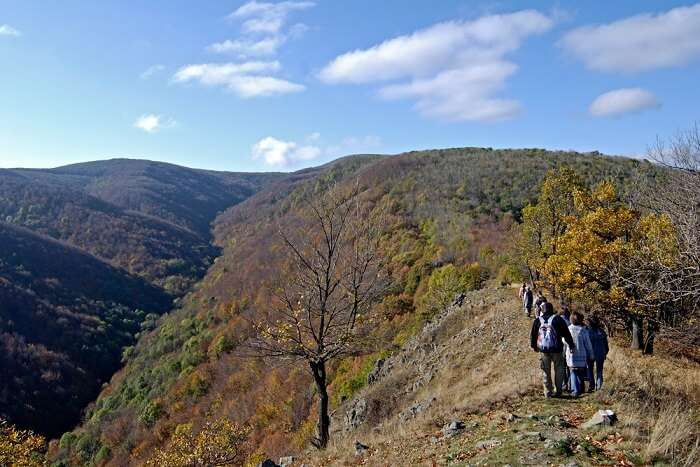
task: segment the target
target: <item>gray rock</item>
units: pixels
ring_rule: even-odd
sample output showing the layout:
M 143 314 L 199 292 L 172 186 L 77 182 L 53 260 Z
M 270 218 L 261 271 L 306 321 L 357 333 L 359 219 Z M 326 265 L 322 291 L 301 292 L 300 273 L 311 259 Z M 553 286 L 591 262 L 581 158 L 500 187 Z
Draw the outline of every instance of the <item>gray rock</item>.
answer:
M 406 421 L 413 418 L 417 415 L 422 412 L 428 408 L 436 401 L 435 397 L 430 396 L 423 401 L 412 406 L 408 409 L 400 413 L 399 417 L 402 421 Z
M 506 413 L 505 419 L 507 422 L 512 423 L 518 420 L 520 417 L 512 413 L 508 413 L 507 415 Z
M 296 457 L 292 456 L 287 456 L 285 457 L 281 457 L 279 460 L 279 466 L 282 467 L 287 467 L 291 466 L 294 462 Z
M 597 427 L 606 426 L 610 426 L 614 425 L 617 421 L 617 416 L 614 411 L 610 410 L 599 410 L 593 417 L 583 424 L 581 426 L 582 429 L 587 429 Z
M 522 433 L 516 437 L 519 440 L 529 439 L 538 441 L 542 441 L 545 440 L 545 436 L 543 436 L 541 432 L 532 431 L 530 432 L 526 432 Z
M 347 427 L 352 429 L 356 429 L 359 425 L 363 423 L 367 414 L 368 408 L 366 399 L 362 398 L 353 401 L 349 409 L 346 413 L 345 420 Z
M 566 464 L 560 464 L 560 467 L 580 467 L 580 465 L 579 463 L 575 461 L 572 461 Z
M 372 371 L 368 374 L 367 379 L 367 383 L 370 385 L 374 383 L 380 379 L 382 369 L 386 360 L 382 358 L 377 361 Z
M 359 441 L 355 441 L 355 454 L 356 456 L 360 456 L 364 454 L 369 448 L 369 446 L 365 445 Z
M 450 438 L 455 436 L 463 432 L 466 428 L 464 422 L 460 420 L 455 420 L 445 425 L 442 430 L 444 438 Z
M 558 442 L 553 439 L 549 438 L 544 441 L 544 444 L 543 444 L 546 449 L 550 449 L 556 447 L 558 443 Z
M 488 440 L 483 440 L 477 443 L 475 447 L 478 449 L 483 450 L 487 450 L 497 446 L 501 444 L 501 441 L 496 439 L 490 439 Z

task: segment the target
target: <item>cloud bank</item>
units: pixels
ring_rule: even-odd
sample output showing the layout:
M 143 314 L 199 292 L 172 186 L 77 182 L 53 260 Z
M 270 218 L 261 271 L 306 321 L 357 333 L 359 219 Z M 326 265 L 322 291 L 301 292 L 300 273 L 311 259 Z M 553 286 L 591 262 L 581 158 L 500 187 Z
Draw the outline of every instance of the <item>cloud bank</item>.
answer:
M 632 113 L 636 113 L 645 110 L 660 107 L 660 103 L 652 93 L 640 88 L 623 88 L 610 91 L 599 96 L 593 101 L 589 108 L 589 113 L 593 116 L 597 117 L 616 116 Z
M 490 121 L 506 119 L 514 116 L 522 109 L 518 101 L 498 97 L 498 93 L 503 90 L 507 79 L 517 71 L 517 66 L 506 59 L 508 54 L 518 49 L 528 37 L 546 32 L 553 26 L 553 20 L 536 11 L 526 10 L 509 14 L 484 16 L 472 21 L 451 21 L 436 24 L 408 35 L 399 36 L 364 50 L 357 50 L 338 56 L 321 70 L 318 78 L 329 84 L 349 83 L 358 84 L 387 83 L 379 87 L 379 95 L 387 99 L 414 99 L 419 112 L 428 117 L 451 121 Z
M 559 44 L 575 57 L 583 61 L 589 69 L 611 72 L 638 72 L 683 65 L 700 57 L 700 3 L 691 6 L 675 8 L 660 14 L 641 14 L 607 24 L 581 27 L 567 33 Z
M 282 79 L 270 75 L 277 72 L 282 68 L 278 61 L 252 61 L 241 63 L 206 64 L 187 65 L 179 69 L 172 78 L 175 83 L 184 83 L 195 81 L 206 86 L 223 86 L 243 98 L 262 97 L 300 92 L 304 90 L 304 86 Z

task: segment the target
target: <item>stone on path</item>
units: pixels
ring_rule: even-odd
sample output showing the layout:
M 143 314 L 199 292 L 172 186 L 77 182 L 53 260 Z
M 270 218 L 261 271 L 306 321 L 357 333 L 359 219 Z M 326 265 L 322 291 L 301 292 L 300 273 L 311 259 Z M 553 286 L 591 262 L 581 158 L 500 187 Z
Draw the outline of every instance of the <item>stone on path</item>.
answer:
M 611 426 L 615 424 L 617 420 L 617 416 L 614 411 L 610 410 L 599 410 L 593 417 L 583 424 L 581 426 L 582 429 L 585 429 L 602 426 Z

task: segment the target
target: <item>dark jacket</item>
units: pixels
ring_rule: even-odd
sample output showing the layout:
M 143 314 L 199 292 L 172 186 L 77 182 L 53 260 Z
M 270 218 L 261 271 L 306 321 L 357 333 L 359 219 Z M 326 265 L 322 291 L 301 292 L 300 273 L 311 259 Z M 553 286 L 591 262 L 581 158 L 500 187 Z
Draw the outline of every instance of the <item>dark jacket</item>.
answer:
M 525 308 L 531 308 L 533 303 L 533 295 L 532 290 L 526 290 L 524 294 L 523 300 L 523 304 Z
M 589 329 L 589 334 L 590 338 L 593 348 L 595 359 L 600 361 L 605 359 L 609 351 L 609 347 L 607 335 L 603 329 L 599 327 L 593 327 Z
M 553 320 L 552 323 L 554 330 L 559 338 L 557 348 L 552 353 L 558 353 L 563 352 L 563 344 L 562 340 L 563 338 L 570 347 L 575 348 L 575 346 L 571 334 L 565 321 L 561 316 L 556 315 Z M 552 312 L 548 314 L 544 314 L 539 318 L 534 319 L 531 330 L 530 343 L 532 349 L 539 351 L 537 343 L 540 325 L 541 325 L 540 318 L 544 319 L 546 322 L 552 316 Z

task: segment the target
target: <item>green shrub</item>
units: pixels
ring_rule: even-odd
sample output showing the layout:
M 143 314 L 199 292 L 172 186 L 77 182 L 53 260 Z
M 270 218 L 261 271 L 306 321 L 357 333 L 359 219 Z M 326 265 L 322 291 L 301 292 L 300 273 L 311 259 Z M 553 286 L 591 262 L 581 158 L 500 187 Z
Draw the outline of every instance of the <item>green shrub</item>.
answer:
M 59 441 L 59 447 L 62 449 L 68 449 L 72 446 L 76 439 L 76 435 L 72 432 L 65 432 L 61 437 Z

